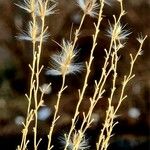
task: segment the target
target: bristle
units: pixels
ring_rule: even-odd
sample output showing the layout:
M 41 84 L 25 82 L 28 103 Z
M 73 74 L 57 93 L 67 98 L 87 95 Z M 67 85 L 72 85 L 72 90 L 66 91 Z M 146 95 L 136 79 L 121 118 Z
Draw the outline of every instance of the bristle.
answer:
M 109 22 L 109 28 L 107 30 L 107 36 L 111 38 L 112 38 L 112 35 L 114 39 L 119 40 L 124 40 L 128 38 L 128 36 L 132 33 L 128 30 L 124 28 L 126 28 L 126 25 L 124 25 L 124 26 L 120 23 L 113 25 L 112 26 Z
M 78 5 L 83 11 L 86 15 L 90 15 L 91 17 L 95 17 L 99 14 L 97 12 L 99 8 L 99 5 L 96 0 L 77 0 L 77 3 Z
M 74 63 L 74 59 L 77 55 L 77 51 L 75 50 L 73 50 L 73 44 L 68 41 L 63 40 L 63 43 L 61 47 L 62 49 L 62 51 L 57 53 L 57 54 L 52 55 L 51 60 L 52 69 L 49 69 L 46 73 L 46 74 L 55 75 L 72 74 L 79 72 L 83 69 L 83 64 L 81 63 Z

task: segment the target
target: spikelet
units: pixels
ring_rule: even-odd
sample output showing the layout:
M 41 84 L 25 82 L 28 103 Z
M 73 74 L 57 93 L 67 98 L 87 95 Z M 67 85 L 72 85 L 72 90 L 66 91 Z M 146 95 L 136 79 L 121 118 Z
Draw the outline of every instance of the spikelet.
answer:
M 124 40 L 128 38 L 128 36 L 132 33 L 128 31 L 130 30 L 125 29 L 126 25 L 123 26 L 119 21 L 118 25 L 117 23 L 115 27 L 115 25 L 111 25 L 110 21 L 109 24 L 109 28 L 107 30 L 107 36 L 111 38 L 112 38 L 112 35 L 114 39 L 119 40 Z
M 31 41 L 40 42 L 41 33 L 40 30 L 41 29 L 37 23 L 33 25 L 33 23 L 31 20 L 28 25 L 28 27 L 27 31 L 23 31 L 25 32 L 21 31 L 23 32 L 17 36 L 16 37 L 20 40 L 24 40 L 29 41 L 33 42 Z M 46 27 L 43 33 L 43 42 L 45 42 L 48 38 L 50 35 L 47 30 L 47 29 Z
M 92 17 L 96 17 L 98 15 L 97 11 L 99 8 L 99 4 L 95 1 L 97 0 L 77 0 L 77 3 L 79 7 L 83 10 L 84 14 L 89 15 Z
M 51 5 L 50 1 L 49 0 L 45 1 L 41 0 L 38 0 L 38 6 L 35 13 L 36 13 L 36 15 L 41 17 L 42 19 L 44 16 L 48 16 L 54 14 L 55 14 L 56 10 L 57 9 L 55 9 L 57 5 L 55 1 L 54 0 L 54 4 Z
M 27 12 L 28 13 L 30 13 L 35 12 L 35 8 L 37 7 L 34 7 L 38 5 L 37 4 L 36 0 L 23 0 L 23 2 L 19 2 L 18 4 L 14 4 L 16 5 Z
M 77 51 L 73 49 L 73 46 L 71 42 L 63 40 L 62 47 L 61 45 L 62 51 L 57 53 L 57 54 L 52 55 L 51 59 L 52 69 L 49 69 L 46 73 L 46 74 L 51 75 L 60 75 L 73 74 L 79 72 L 83 69 L 83 64 L 81 63 L 74 63 L 74 59 L 77 55 Z
M 85 135 L 84 135 L 80 143 L 79 144 L 78 150 L 88 150 L 90 147 L 89 143 L 89 139 L 86 138 Z M 67 148 L 69 150 L 73 150 L 75 147 L 75 145 L 78 141 L 78 137 L 77 139 L 78 135 L 77 137 L 78 134 L 74 133 L 71 137 L 69 141 L 69 144 Z M 68 135 L 64 134 L 66 135 L 59 137 L 60 142 L 64 148 L 65 144 L 66 146 L 66 140 Z

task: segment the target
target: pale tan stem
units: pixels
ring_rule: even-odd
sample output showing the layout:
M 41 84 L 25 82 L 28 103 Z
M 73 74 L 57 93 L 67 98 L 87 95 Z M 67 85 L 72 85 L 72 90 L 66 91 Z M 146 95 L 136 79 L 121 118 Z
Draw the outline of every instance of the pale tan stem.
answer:
M 76 28 L 75 35 L 73 43 L 73 50 L 75 47 L 76 43 L 78 39 L 79 33 L 80 31 L 86 16 L 86 14 L 83 14 L 80 24 L 78 28 L 77 30 Z M 65 150 L 67 149 L 69 142 L 72 131 L 72 126 L 70 130 L 71 131 L 68 135 L 67 142 L 66 143 Z M 72 119 L 73 123 L 75 120 L 73 121 Z
M 99 14 L 98 19 L 97 25 L 93 24 L 95 25 L 95 34 L 93 36 L 93 42 L 91 51 L 90 56 L 88 63 L 86 63 L 86 72 L 85 79 L 83 84 L 83 88 L 82 89 L 80 93 L 79 91 L 79 100 L 77 104 L 74 116 L 72 120 L 72 122 L 70 130 L 66 141 L 66 145 L 64 149 L 65 150 L 66 150 L 69 144 L 69 142 L 70 138 L 75 126 L 75 122 L 79 113 L 79 108 L 83 99 L 86 89 L 88 85 L 88 80 L 91 70 L 90 71 L 92 63 L 94 58 L 93 55 L 95 48 L 97 44 L 98 43 L 96 43 L 99 31 L 99 27 L 102 20 L 102 15 L 104 4 L 104 0 L 101 1 L 101 2 Z M 78 149 L 79 144 L 78 146 L 76 146 Z M 82 140 L 82 138 L 79 139 Z
M 35 67 L 36 61 L 35 51 L 36 47 L 36 42 L 34 37 L 32 37 L 32 47 L 33 45 L 32 49 L 33 55 L 32 66 L 30 67 L 31 71 L 30 86 L 29 96 L 27 96 L 28 104 L 27 112 L 27 116 L 24 127 L 23 132 L 24 130 L 22 137 L 21 145 L 19 147 L 21 148 L 18 150 L 25 150 L 27 146 L 27 140 L 28 128 L 30 124 L 33 119 L 33 114 L 30 119 L 31 120 L 28 120 L 28 116 L 30 116 L 31 110 L 32 97 L 34 84 Z M 36 18 L 34 10 L 34 8 L 31 9 L 33 9 L 31 14 L 33 23 L 33 29 L 36 25 Z M 31 0 L 31 4 L 32 6 L 35 2 L 35 0 Z
M 41 70 L 42 72 L 42 67 L 40 67 L 40 61 L 42 48 L 43 38 L 45 23 L 45 15 L 41 18 L 42 22 L 41 29 L 40 42 L 38 48 L 37 54 L 36 69 L 36 75 L 35 73 L 36 77 L 36 83 L 35 81 L 36 86 L 35 84 L 34 96 L 35 110 L 34 109 L 35 113 L 35 119 L 34 134 L 34 150 L 37 150 L 37 135 L 38 119 L 38 115 L 37 117 L 38 109 L 38 99 L 39 83 L 39 77 Z
M 106 150 L 108 146 L 109 139 L 110 139 L 113 126 L 113 123 L 115 115 L 113 113 L 115 112 L 112 112 L 112 102 L 113 98 L 116 88 L 117 71 L 118 57 L 117 51 L 118 53 L 116 41 L 117 41 L 115 34 L 115 33 L 117 29 L 118 24 L 119 24 L 122 17 L 125 13 L 123 9 L 122 1 L 120 1 L 120 3 L 121 11 L 118 19 L 116 22 L 116 18 L 114 15 L 114 20 L 115 22 L 113 32 L 112 31 L 112 35 L 109 51 L 109 55 L 112 54 L 113 56 L 112 60 L 113 68 L 113 72 L 114 72 L 113 76 L 113 80 L 111 94 L 109 98 L 108 99 L 108 103 L 109 101 L 108 105 L 105 121 L 99 137 L 98 143 L 96 144 L 97 150 L 101 149 L 102 150 Z M 114 43 L 114 52 L 111 51 L 112 47 Z M 107 134 L 105 138 L 104 131 L 105 131 L 105 129 Z
M 59 117 L 58 114 L 59 107 L 61 98 L 63 92 L 66 88 L 65 83 L 66 74 L 63 74 L 62 79 L 62 83 L 60 91 L 59 90 L 58 95 L 55 107 L 55 111 L 52 123 L 49 131 L 48 138 L 48 143 L 47 150 L 53 149 L 52 148 L 51 144 L 53 129 L 54 131 L 55 124 Z
M 76 28 L 74 40 L 73 43 L 73 49 L 74 49 L 79 36 L 81 28 L 85 19 L 86 14 L 84 14 L 81 19 L 80 25 L 79 26 L 77 30 Z
M 125 76 L 124 79 L 122 87 L 120 96 L 118 104 L 116 108 L 115 109 L 114 114 L 116 114 L 118 110 L 119 109 L 122 102 L 126 97 L 125 95 L 124 97 L 125 89 L 129 81 L 134 77 L 133 72 L 133 68 L 136 61 L 140 53 L 140 52 L 142 49 L 143 44 L 147 37 L 146 35 L 145 37 L 141 43 L 140 42 L 140 46 L 137 53 L 133 59 L 132 54 L 130 54 L 131 58 L 130 69 L 128 76 Z

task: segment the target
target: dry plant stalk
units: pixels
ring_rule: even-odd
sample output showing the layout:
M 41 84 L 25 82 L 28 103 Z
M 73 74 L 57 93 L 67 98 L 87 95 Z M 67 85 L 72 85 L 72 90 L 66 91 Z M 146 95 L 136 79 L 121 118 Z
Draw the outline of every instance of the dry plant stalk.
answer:
M 135 61 L 137 57 L 141 52 L 141 48 L 144 41 L 146 37 L 145 37 L 141 43 L 140 48 L 134 60 L 131 54 L 131 68 L 129 76 L 124 78 L 123 86 L 120 98 L 116 109 L 114 111 L 114 106 L 112 106 L 113 94 L 114 96 L 116 88 L 117 72 L 117 66 L 119 59 L 118 54 L 119 50 L 123 48 L 125 44 L 122 40 L 126 39 L 126 38 L 131 33 L 124 29 L 120 22 L 123 15 L 125 15 L 125 10 L 124 12 L 122 0 L 117 0 L 120 4 L 121 11 L 119 16 L 117 20 L 115 15 L 114 17 L 113 15 L 115 24 L 114 22 L 113 28 L 110 24 L 110 28 L 108 31 L 109 35 L 111 38 L 110 46 L 108 52 L 105 48 L 106 55 L 104 65 L 102 69 L 102 73 L 99 81 L 95 81 L 95 91 L 93 95 L 94 96 L 90 98 L 90 106 L 88 111 L 87 114 L 83 113 L 83 121 L 79 130 L 77 131 L 75 128 L 76 121 L 79 113 L 79 107 L 83 99 L 85 92 L 86 88 L 88 85 L 88 79 L 90 72 L 91 65 L 94 58 L 93 57 L 93 53 L 96 45 L 96 41 L 99 30 L 100 23 L 102 19 L 102 16 L 104 1 L 102 0 L 100 2 L 100 9 L 98 17 L 98 21 L 97 25 L 95 25 L 96 30 L 94 35 L 93 36 L 93 44 L 89 61 L 86 65 L 87 70 L 84 82 L 83 89 L 80 91 L 79 89 L 79 100 L 76 108 L 74 118 L 73 116 L 71 127 L 69 133 L 64 135 L 66 139 L 65 148 L 65 150 L 70 147 L 70 137 L 76 135 L 76 138 L 72 143 L 73 146 L 72 149 L 75 150 L 81 149 L 81 143 L 85 135 L 86 130 L 88 129 L 93 121 L 92 116 L 92 114 L 97 103 L 102 97 L 102 96 L 105 91 L 104 87 L 106 83 L 107 79 L 111 72 L 113 72 L 113 86 L 111 91 L 111 95 L 108 101 L 109 104 L 108 109 L 106 112 L 106 118 L 104 126 L 105 129 L 103 129 L 100 135 L 100 138 L 97 144 L 97 150 L 101 149 L 101 150 L 105 149 L 106 150 L 108 146 L 109 140 L 112 135 L 111 134 L 113 127 L 117 124 L 113 122 L 115 117 L 116 117 L 116 113 L 120 106 L 122 102 L 126 97 L 126 96 L 123 97 L 124 90 L 128 82 L 133 78 L 132 73 L 133 66 Z M 105 138 L 104 132 L 106 129 L 107 133 L 107 134 Z M 87 150 L 87 146 L 83 148 Z M 108 68 L 109 63 L 110 64 L 110 68 Z M 88 11 L 84 11 L 85 14 Z M 101 143 L 101 148 L 100 146 Z
M 134 58 L 132 54 L 130 54 L 131 61 L 130 62 L 130 67 L 129 74 L 124 76 L 123 82 L 122 85 L 121 91 L 118 102 L 117 106 L 115 107 L 112 105 L 113 97 L 116 87 L 115 86 L 117 75 L 117 71 L 115 66 L 113 70 L 114 72 L 113 85 L 110 98 L 108 98 L 108 109 L 106 111 L 106 116 L 105 121 L 103 125 L 103 127 L 100 134 L 98 142 L 96 146 L 97 146 L 97 150 L 106 150 L 109 144 L 109 141 L 112 136 L 112 133 L 113 127 L 118 123 L 113 120 L 117 117 L 118 108 L 119 109 L 122 103 L 127 97 L 128 96 L 123 93 L 125 93 L 125 89 L 129 81 L 134 78 L 133 69 L 135 63 L 139 55 L 140 56 L 142 53 L 142 47 L 144 42 L 147 37 L 146 35 L 143 39 L 143 37 L 137 40 L 140 40 L 140 46 Z M 118 58 L 117 56 L 115 61 L 117 62 Z M 106 135 L 103 133 L 106 132 Z
M 82 17 L 79 27 L 75 32 L 75 36 L 73 41 L 67 41 L 63 40 L 63 45 L 61 46 L 60 44 L 60 46 L 62 49 L 62 53 L 61 53 L 58 55 L 51 56 L 55 67 L 49 71 L 50 74 L 55 75 L 62 75 L 62 83 L 60 91 L 58 92 L 58 96 L 56 102 L 54 115 L 52 123 L 50 127 L 49 133 L 48 136 L 48 143 L 47 150 L 49 150 L 53 148 L 53 145 L 51 145 L 52 136 L 53 132 L 56 122 L 59 118 L 61 116 L 57 115 L 61 98 L 63 91 L 68 87 L 66 86 L 65 85 L 65 81 L 66 75 L 72 73 L 76 72 L 80 72 L 82 68 L 82 64 L 73 64 L 72 62 L 74 58 L 77 54 L 79 52 L 76 52 L 75 47 L 78 39 L 79 33 L 83 24 L 85 17 L 85 13 Z
M 28 130 L 30 126 L 32 120 L 34 120 L 34 125 L 33 129 L 34 135 L 34 150 L 37 150 L 39 144 L 41 140 L 37 141 L 37 136 L 38 120 L 37 116 L 39 108 L 43 105 L 44 101 L 43 100 L 44 90 L 40 89 L 40 84 L 39 82 L 40 78 L 40 74 L 44 66 L 40 66 L 40 60 L 43 42 L 47 39 L 49 35 L 47 31 L 48 27 L 45 27 L 45 17 L 51 14 L 54 14 L 55 12 L 54 8 L 56 7 L 56 3 L 51 6 L 49 6 L 50 0 L 44 0 L 46 1 L 40 0 L 24 0 L 24 2 L 16 5 L 24 10 L 31 15 L 31 21 L 29 21 L 29 26 L 28 31 L 18 36 L 18 39 L 23 40 L 31 41 L 32 43 L 33 58 L 32 65 L 29 65 L 29 66 L 31 70 L 30 90 L 29 95 L 26 94 L 27 100 L 28 100 L 28 104 L 27 115 L 25 123 L 23 124 L 24 126 L 21 144 L 19 145 L 17 149 L 20 150 L 25 150 L 27 149 L 27 145 L 29 141 L 27 140 Z M 31 103 L 34 103 L 34 107 L 32 110 L 31 106 Z M 51 84 L 49 84 L 46 89 L 48 89 L 50 85 Z M 40 22 L 37 20 L 39 17 Z
M 136 55 L 129 54 L 131 58 L 129 74 L 124 76 L 124 79 L 122 84 L 120 96 L 116 107 L 112 105 L 112 101 L 113 101 L 116 90 L 117 73 L 117 69 L 119 60 L 118 52 L 123 48 L 125 44 L 124 40 L 130 35 L 130 31 L 123 29 L 126 27 L 121 25 L 121 19 L 125 14 L 122 0 L 116 0 L 119 2 L 121 10 L 118 19 L 114 14 L 114 25 L 109 24 L 108 35 L 111 39 L 109 49 L 105 49 L 106 56 L 105 57 L 104 64 L 102 68 L 102 72 L 99 80 L 94 82 L 95 86 L 93 95 L 89 98 L 90 104 L 89 108 L 87 113 L 83 112 L 83 121 L 80 127 L 77 131 L 76 128 L 76 122 L 80 114 L 79 109 L 84 98 L 86 90 L 88 86 L 88 81 L 91 71 L 91 66 L 93 62 L 94 58 L 93 54 L 97 43 L 97 38 L 100 31 L 100 25 L 103 18 L 103 13 L 104 5 L 109 3 L 105 0 L 99 0 L 99 4 L 96 0 L 77 0 L 78 6 L 82 9 L 83 13 L 79 27 L 75 30 L 74 37 L 72 41 L 62 40 L 62 45 L 59 44 L 62 52 L 55 54 L 51 57 L 52 61 L 52 68 L 48 72 L 49 74 L 54 75 L 62 75 L 62 82 L 61 87 L 58 93 L 56 103 L 54 107 L 55 108 L 54 115 L 49 131 L 48 136 L 47 150 L 53 149 L 52 141 L 52 137 L 53 133 L 56 123 L 60 116 L 58 114 L 61 98 L 64 91 L 67 87 L 65 84 L 67 74 L 73 74 L 81 71 L 83 67 L 81 63 L 75 63 L 73 58 L 77 57 L 77 51 L 75 47 L 77 43 L 82 26 L 87 15 L 98 18 L 96 25 L 94 22 L 95 31 L 92 37 L 93 41 L 90 56 L 88 62 L 86 62 L 86 72 L 82 89 L 79 92 L 79 97 L 78 101 L 68 134 L 65 134 L 62 140 L 63 142 L 64 150 L 70 149 L 73 150 L 81 150 L 89 149 L 88 140 L 85 136 L 86 131 L 91 125 L 94 120 L 92 118 L 92 114 L 96 105 L 103 95 L 105 91 L 105 86 L 110 75 L 113 74 L 112 87 L 110 96 L 108 99 L 108 107 L 106 111 L 106 115 L 105 120 L 96 145 L 96 150 L 105 150 L 108 148 L 110 137 L 111 139 L 113 127 L 118 123 L 113 120 L 116 118 L 118 110 L 121 104 L 126 97 L 125 93 L 125 89 L 129 81 L 134 77 L 133 72 L 133 68 L 136 60 L 139 55 L 141 55 L 142 49 L 143 44 L 146 38 L 140 37 L 137 40 L 139 41 L 140 45 L 139 49 Z M 32 65 L 29 65 L 31 72 L 30 86 L 30 90 L 28 95 L 26 95 L 28 102 L 27 116 L 24 125 L 23 123 L 24 128 L 22 132 L 22 139 L 21 143 L 16 150 L 26 150 L 29 141 L 27 139 L 28 131 L 31 123 L 34 119 L 34 125 L 33 129 L 34 135 L 34 150 L 37 150 L 41 140 L 37 139 L 38 120 L 38 116 L 37 116 L 39 108 L 43 105 L 44 90 L 40 89 L 40 74 L 43 68 L 40 64 L 40 62 L 42 47 L 43 42 L 47 39 L 49 35 L 47 31 L 49 27 L 45 26 L 45 17 L 55 13 L 56 4 L 55 0 L 24 0 L 24 4 L 15 4 L 18 6 L 28 12 L 31 16 L 31 21 L 29 21 L 29 27 L 28 31 L 18 36 L 18 39 L 23 40 L 31 41 L 32 43 L 33 56 Z M 32 109 L 31 104 L 34 103 L 34 107 Z M 54 3 L 50 7 L 49 3 Z M 49 88 L 50 84 L 46 87 Z
M 109 98 L 108 99 L 108 107 L 106 111 L 106 116 L 104 124 L 100 134 L 99 139 L 96 145 L 97 150 L 106 150 L 108 147 L 110 138 L 112 137 L 112 131 L 114 127 L 114 126 L 118 123 L 113 120 L 117 117 L 117 112 L 121 105 L 124 100 L 126 99 L 127 95 L 123 94 L 125 93 L 125 89 L 129 81 L 134 78 L 133 69 L 136 59 L 137 61 L 138 56 L 142 54 L 142 47 L 144 42 L 147 37 L 148 36 L 138 38 L 139 43 L 140 41 L 140 46 L 134 58 L 132 54 L 130 54 L 131 59 L 130 63 L 130 67 L 129 74 L 124 76 L 120 95 L 117 106 L 116 107 L 112 105 L 113 97 L 115 93 L 116 89 L 117 71 L 117 66 L 119 58 L 118 55 L 119 50 L 123 47 L 124 47 L 125 43 L 122 42 L 122 39 L 124 39 L 131 33 L 128 33 L 124 30 L 121 31 L 121 27 L 120 22 L 121 17 L 125 14 L 125 12 L 123 8 L 122 0 L 119 0 L 121 11 L 121 12 L 119 17 L 117 21 L 115 15 L 114 18 L 114 22 L 115 22 L 112 33 L 111 38 L 114 45 L 114 46 L 110 48 L 112 49 L 113 47 L 114 51 L 112 54 L 113 57 L 111 66 L 113 67 L 113 81 L 112 85 L 111 94 Z M 106 136 L 105 134 L 106 132 Z
M 99 5 L 95 2 L 97 1 L 86 0 L 85 3 L 85 7 L 80 7 L 83 9 L 84 15 L 89 14 L 97 14 L 98 16 L 98 20 L 97 24 L 94 24 L 95 28 L 95 34 L 93 36 L 93 42 L 91 51 L 89 60 L 90 61 L 86 62 L 86 73 L 84 82 L 83 87 L 81 91 L 79 89 L 79 100 L 76 107 L 74 117 L 73 115 L 71 127 L 67 136 L 65 135 L 67 137 L 66 142 L 65 149 L 63 150 L 66 150 L 69 145 L 69 141 L 75 129 L 76 120 L 77 120 L 79 113 L 79 108 L 82 102 L 86 89 L 88 85 L 88 80 L 91 70 L 91 66 L 94 58 L 93 55 L 95 48 L 97 44 L 96 42 L 99 31 L 99 27 L 102 19 L 102 15 L 104 4 L 104 0 L 101 0 L 100 2 L 100 8 L 99 13 L 95 12 L 95 7 L 98 7 Z M 81 142 L 84 137 L 84 132 L 83 132 L 80 130 L 75 134 L 79 136 L 76 136 L 78 142 L 75 142 L 74 145 L 73 150 L 77 150 L 78 149 Z M 89 122 L 88 125 L 89 126 L 91 122 Z M 85 130 L 87 129 L 86 127 Z

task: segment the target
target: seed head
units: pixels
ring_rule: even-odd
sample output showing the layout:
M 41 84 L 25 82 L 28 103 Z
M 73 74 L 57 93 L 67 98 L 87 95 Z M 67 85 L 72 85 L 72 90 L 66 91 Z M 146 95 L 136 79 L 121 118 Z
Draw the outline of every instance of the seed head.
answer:
M 46 73 L 46 74 L 55 75 L 63 75 L 70 74 L 74 73 L 73 74 L 77 72 L 81 72 L 82 68 L 83 68 L 83 64 L 81 63 L 74 63 L 74 60 L 77 55 L 77 51 L 73 49 L 73 46 L 71 42 L 63 40 L 61 48 L 62 48 L 62 51 L 57 53 L 57 54 L 52 55 L 51 60 L 52 69 L 49 69 Z
M 137 39 L 136 37 L 137 41 L 141 44 L 144 40 L 144 38 L 142 34 L 142 33 L 139 33 Z
M 15 4 L 16 5 L 22 9 L 28 12 L 29 13 L 35 12 L 35 7 L 36 9 L 37 4 L 36 0 L 23 0 L 23 3 L 19 2 L 21 3 Z
M 119 40 L 124 40 L 128 38 L 128 37 L 131 33 L 132 32 L 128 32 L 130 31 L 125 29 L 126 25 L 122 26 L 122 25 L 123 24 L 119 23 L 115 25 L 111 25 L 109 22 L 109 28 L 107 30 L 107 36 L 111 38 L 113 37 L 114 39 Z
M 78 136 L 76 135 L 79 135 L 74 133 L 73 136 L 72 135 L 69 141 L 69 144 L 67 148 L 69 149 L 67 150 L 73 150 L 74 149 L 76 144 L 77 144 L 78 140 Z M 81 141 L 78 146 L 78 150 L 86 150 L 90 148 L 89 144 L 89 140 L 85 138 L 85 137 L 84 135 Z M 66 145 L 66 141 L 68 137 L 66 134 L 65 136 L 59 137 L 59 139 L 62 145 L 65 146 Z
M 20 34 L 16 37 L 20 40 L 32 41 L 39 42 L 40 41 L 41 35 L 40 28 L 38 24 L 35 24 L 33 25 L 32 21 L 30 21 L 28 26 L 28 30 L 27 31 L 23 31 L 22 34 Z M 45 28 L 45 30 L 43 32 L 43 42 L 45 42 L 50 35 L 49 34 L 47 30 L 47 28 Z
M 97 11 L 99 8 L 99 4 L 95 1 L 97 0 L 77 0 L 77 3 L 78 5 L 83 11 L 86 15 L 91 15 L 89 16 L 94 17 L 98 15 Z
M 38 0 L 38 6 L 36 10 L 36 15 L 42 17 L 48 16 L 55 13 L 56 12 L 55 7 L 56 9 L 57 4 L 55 3 L 51 5 L 49 0 L 45 1 L 41 0 Z

